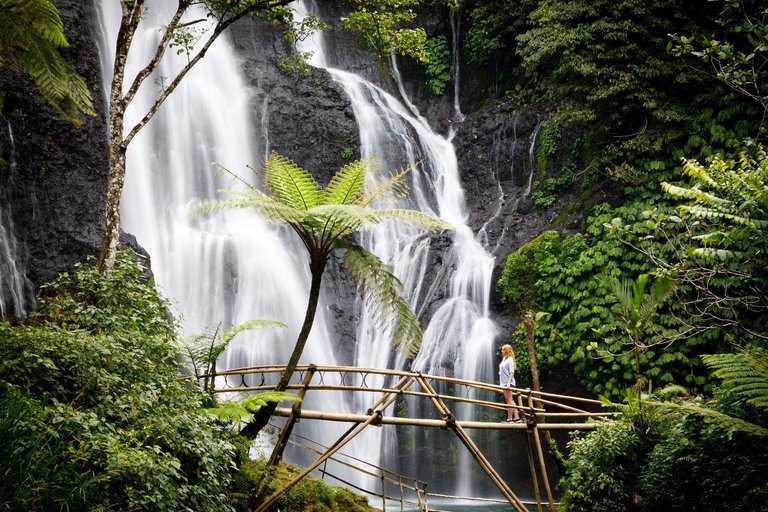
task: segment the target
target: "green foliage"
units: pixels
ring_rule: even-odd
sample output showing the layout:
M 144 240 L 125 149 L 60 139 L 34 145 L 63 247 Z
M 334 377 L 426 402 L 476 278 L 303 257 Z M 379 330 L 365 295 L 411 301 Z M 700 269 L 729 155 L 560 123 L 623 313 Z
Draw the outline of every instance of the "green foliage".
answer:
M 464 8 L 469 21 L 466 43 L 471 60 L 479 64 L 485 64 L 496 58 L 504 64 L 510 64 L 514 56 L 516 47 L 514 38 L 525 31 L 529 27 L 528 14 L 536 8 L 537 0 L 524 0 L 512 3 L 502 0 L 468 0 L 465 4 Z
M 758 146 L 756 159 L 742 153 L 738 161 L 726 160 L 717 154 L 706 167 L 694 160 L 684 160 L 684 170 L 692 179 L 692 187 L 678 186 L 668 183 L 661 183 L 664 191 L 674 196 L 693 200 L 693 204 L 681 205 L 680 210 L 697 219 L 713 221 L 712 229 L 696 238 L 703 246 L 689 250 L 690 256 L 712 260 L 716 258 L 722 260 L 737 259 L 756 270 L 768 261 L 763 252 L 768 243 L 766 232 L 768 225 L 768 158 L 764 146 Z
M 639 434 L 622 423 L 607 421 L 600 424 L 595 432 L 569 442 L 570 453 L 567 464 L 568 472 L 561 482 L 566 491 L 561 500 L 564 510 L 575 512 L 614 512 L 625 511 L 632 502 L 632 478 L 637 462 L 641 440 Z
M 636 280 L 620 279 L 606 274 L 602 274 L 597 277 L 616 299 L 614 310 L 617 322 L 610 326 L 603 326 L 599 331 L 603 333 L 612 331 L 614 340 L 633 351 L 635 356 L 637 375 L 641 374 L 639 363 L 639 352 L 650 348 L 643 335 L 648 329 L 648 325 L 653 323 L 660 307 L 671 295 L 675 290 L 676 284 L 672 279 L 661 277 L 655 281 L 647 293 L 646 288 L 650 276 L 642 273 Z M 597 347 L 597 342 L 587 347 L 588 351 Z M 613 354 L 608 350 L 606 354 Z
M 446 85 L 451 79 L 450 71 L 451 67 L 450 54 L 447 39 L 443 36 L 437 36 L 426 40 L 426 61 L 423 63 L 429 80 L 427 85 L 432 93 L 439 96 L 444 93 Z
M 746 349 L 742 349 L 735 353 L 729 354 L 715 354 L 703 356 L 704 363 L 714 371 L 714 376 L 723 380 L 723 386 L 732 392 L 745 398 L 748 403 L 756 407 L 768 410 L 768 353 L 763 349 L 753 347 Z
M 716 21 L 720 28 L 718 36 L 714 34 L 699 34 L 698 41 L 696 36 L 685 37 L 674 34 L 667 47 L 675 56 L 690 54 L 697 57 L 710 66 L 713 73 L 717 78 L 739 93 L 757 102 L 764 110 L 768 110 L 768 92 L 764 89 L 768 78 L 768 21 L 765 16 L 764 3 L 758 0 L 719 0 L 723 7 Z
M 260 407 L 265 407 L 270 403 L 278 403 L 289 401 L 300 403 L 302 399 L 293 393 L 275 391 L 256 394 L 249 394 L 243 399 L 237 402 L 229 401 L 218 403 L 216 407 L 205 408 L 207 412 L 226 422 L 231 422 L 238 425 L 244 421 L 251 421 L 253 417 Z
M 204 394 L 195 386 L 188 386 L 180 378 L 175 341 L 157 293 L 144 282 L 139 265 L 123 253 L 116 271 L 122 279 L 107 275 L 101 281 L 93 269 L 80 267 L 73 278 L 63 276 L 47 289 L 58 291 L 56 303 L 44 304 L 40 319 L 55 321 L 13 327 L 0 322 L 0 437 L 3 441 L 0 457 L 2 507 L 14 510 L 59 510 L 140 509 L 189 511 L 192 502 L 195 510 L 231 510 L 229 492 L 237 459 L 231 440 L 237 436 L 233 432 L 218 428 L 214 418 L 201 410 Z M 101 300 L 105 311 L 97 315 L 88 309 Z M 120 307 L 109 299 L 118 297 L 128 301 Z M 141 301 L 141 290 L 148 292 Z
M 92 98 L 87 86 L 82 78 L 61 56 L 56 49 L 69 46 L 64 36 L 64 27 L 57 10 L 48 0 L 0 0 L 0 67 L 22 72 L 30 76 L 42 97 L 67 120 L 76 126 L 83 124 L 79 117 L 80 113 L 95 117 Z M 3 95 L 0 87 L 0 111 L 3 104 Z
M 619 339 L 601 334 L 603 325 L 617 325 L 623 322 L 612 306 L 615 301 L 597 277 L 604 271 L 617 278 L 637 279 L 638 275 L 654 273 L 657 267 L 654 260 L 635 250 L 603 227 L 619 216 L 635 220 L 621 223 L 620 232 L 636 240 L 654 232 L 638 212 L 640 205 L 631 203 L 612 211 L 607 205 L 599 206 L 587 221 L 586 235 L 562 238 L 552 236 L 533 251 L 532 265 L 516 256 L 509 271 L 505 270 L 499 286 L 502 291 L 509 289 L 508 302 L 525 301 L 546 314 L 536 323 L 535 332 L 537 362 L 542 372 L 561 361 L 569 361 L 574 364 L 576 374 L 591 392 L 613 397 L 623 394 L 624 389 L 636 382 L 636 362 Z M 692 331 L 692 327 L 698 327 L 699 319 L 681 318 L 684 305 L 676 301 L 660 309 L 656 322 L 644 324 L 640 335 L 649 349 L 638 354 L 643 373 L 657 387 L 670 383 L 680 383 L 697 390 L 704 389 L 708 382 L 699 355 L 724 350 L 728 345 L 724 337 L 727 331 L 711 327 Z M 667 257 L 673 253 L 673 247 L 665 244 L 665 238 L 660 237 L 643 243 L 654 243 Z M 525 332 L 521 327 L 513 334 L 512 343 L 525 347 Z M 531 282 L 535 283 L 535 299 L 526 298 L 520 291 L 532 290 Z M 677 291 L 684 296 L 692 292 L 690 286 L 681 283 Z M 659 204 L 656 211 L 669 213 L 675 210 Z M 653 204 L 652 194 L 648 199 Z
M 539 141 L 544 155 L 547 157 L 551 157 L 555 155 L 558 149 L 558 145 L 562 137 L 561 127 L 556 124 L 546 125 L 542 130 Z
M 341 155 L 341 157 L 345 160 L 352 160 L 355 155 L 356 148 L 346 147 L 342 150 Z
M 149 336 L 160 336 L 170 339 L 174 334 L 174 329 L 170 321 L 169 304 L 161 296 L 152 283 L 144 278 L 145 267 L 140 262 L 142 257 L 128 249 L 118 254 L 113 271 L 103 276 L 99 274 L 93 257 L 89 257 L 86 265 L 76 263 L 73 274 L 64 273 L 52 282 L 41 286 L 38 298 L 38 317 L 66 329 L 85 329 L 92 332 L 108 334 L 135 331 L 140 331 Z
M 421 27 L 407 28 L 402 28 L 404 24 L 412 23 L 416 17 L 414 9 L 419 6 L 418 0 L 355 0 L 356 9 L 341 19 L 341 28 L 361 30 L 364 43 L 377 57 L 383 70 L 387 58 L 391 55 L 399 54 L 409 56 L 424 62 L 427 58 L 426 44 L 427 40 L 425 31 Z
M 697 411 L 742 418 L 751 416 L 765 426 L 768 417 L 740 405 L 739 399 L 727 393 L 717 393 L 714 400 L 708 402 L 701 397 L 684 397 L 673 402 L 651 403 L 632 398 L 622 410 L 624 417 L 600 423 L 595 431 L 577 437 L 570 443 L 571 453 L 567 463 L 568 473 L 563 480 L 564 494 L 562 500 L 565 511 L 610 510 L 637 510 L 647 512 L 706 510 L 713 508 L 765 511 L 767 488 L 764 475 L 768 466 L 768 451 L 763 441 L 735 430 L 725 431 Z
M 552 206 L 557 200 L 557 194 L 570 187 L 573 182 L 573 172 L 563 167 L 560 177 L 554 178 L 548 178 L 544 180 L 538 180 L 534 182 L 533 186 L 536 190 L 530 195 L 535 209 L 546 209 Z
M 368 504 L 367 498 L 353 494 L 350 490 L 339 486 L 333 486 L 309 474 L 280 498 L 274 507 L 284 512 L 308 512 L 312 511 L 331 512 L 375 512 Z M 301 468 L 288 464 L 280 464 L 275 477 L 268 487 L 270 493 L 274 493 L 301 472 Z M 258 473 L 261 469 L 260 462 L 253 463 L 253 468 Z

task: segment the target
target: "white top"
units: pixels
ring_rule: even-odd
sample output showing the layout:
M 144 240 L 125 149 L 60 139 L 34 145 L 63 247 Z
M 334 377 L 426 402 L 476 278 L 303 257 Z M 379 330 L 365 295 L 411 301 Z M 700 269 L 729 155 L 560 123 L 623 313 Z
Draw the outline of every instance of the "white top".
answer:
M 515 370 L 515 364 L 513 358 L 504 358 L 501 362 L 499 366 L 499 380 L 501 386 L 508 386 L 511 382 L 511 386 L 515 384 L 514 376 Z

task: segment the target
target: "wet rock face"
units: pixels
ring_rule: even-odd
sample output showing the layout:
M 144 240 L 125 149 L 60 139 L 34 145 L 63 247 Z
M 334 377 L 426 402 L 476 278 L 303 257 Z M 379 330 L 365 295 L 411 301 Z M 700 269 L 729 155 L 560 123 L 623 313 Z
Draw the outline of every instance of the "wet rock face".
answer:
M 0 166 L 0 187 L 4 187 L 15 227 L 15 235 L 22 254 L 21 262 L 34 289 L 55 277 L 58 273 L 71 270 L 76 262 L 85 261 L 88 255 L 98 255 L 102 240 L 108 166 L 108 149 L 105 104 L 100 83 L 96 36 L 88 20 L 94 19 L 93 4 L 90 0 L 52 0 L 60 12 L 70 46 L 60 50 L 61 54 L 85 80 L 93 96 L 97 117 L 82 117 L 83 125 L 77 128 L 65 121 L 36 93 L 30 80 L 23 74 L 2 70 L 0 76 L 6 95 L 0 125 L 0 158 L 16 166 Z M 137 248 L 134 237 L 123 236 L 123 243 Z

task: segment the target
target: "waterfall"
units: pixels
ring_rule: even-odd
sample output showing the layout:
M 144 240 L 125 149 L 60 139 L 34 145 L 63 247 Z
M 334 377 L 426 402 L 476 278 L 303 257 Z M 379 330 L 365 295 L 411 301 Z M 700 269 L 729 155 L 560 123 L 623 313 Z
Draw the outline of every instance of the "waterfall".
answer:
M 287 363 L 306 312 L 310 279 L 306 251 L 290 228 L 272 226 L 245 211 L 235 211 L 191 221 L 187 209 L 191 200 L 217 198 L 213 160 L 242 176 L 244 180 L 256 185 L 247 165 L 258 166 L 269 145 L 267 99 L 260 106 L 260 118 L 253 122 L 249 117 L 252 96 L 242 76 L 241 64 L 226 34 L 220 37 L 128 147 L 128 166 L 121 210 L 124 229 L 134 234 L 151 256 L 153 273 L 164 294 L 174 301 L 185 322 L 184 331 L 197 332 L 219 322 L 236 325 L 252 319 L 275 319 L 288 325 L 286 329 L 264 329 L 240 333 L 219 362 L 219 369 L 256 365 Z M 126 69 L 127 88 L 136 72 L 149 61 L 161 36 L 159 29 L 171 19 L 177 3 L 167 0 L 148 1 L 147 13 L 136 33 Z M 186 56 L 167 52 L 158 70 L 148 79 L 126 113 L 126 133 L 152 105 L 163 77 L 173 77 L 186 62 Z M 96 1 L 102 32 L 101 59 L 104 88 L 110 87 L 120 13 L 118 0 Z M 325 305 L 321 302 L 301 363 L 335 365 Z M 296 430 L 328 446 L 344 431 L 344 426 L 302 421 Z M 313 404 L 315 398 L 311 392 L 305 401 L 306 408 L 334 408 L 346 413 L 345 401 L 339 396 L 327 398 L 323 405 Z M 182 22 L 206 17 L 202 8 L 191 8 Z M 333 471 L 356 483 L 357 475 L 335 467 Z
M 446 288 L 445 299 L 425 329 L 421 350 L 411 364 L 413 370 L 474 380 L 495 381 L 493 342 L 498 331 L 489 317 L 489 302 L 494 259 L 477 240 L 468 225 L 464 194 L 459 177 L 457 157 L 451 141 L 452 133 L 446 138 L 435 133 L 407 96 L 394 59 L 392 69 L 402 101 L 357 75 L 341 70 L 326 67 L 321 35 L 315 35 L 301 50 L 315 52 L 311 64 L 325 68 L 344 89 L 351 101 L 358 126 L 362 157 L 378 154 L 383 173 L 405 166 L 415 166 L 411 172 L 411 196 L 397 206 L 415 209 L 438 216 L 456 228 L 443 265 L 432 277 L 426 275 L 432 239 L 421 231 L 387 222 L 362 235 L 359 241 L 386 262 L 393 265 L 405 288 L 405 294 L 417 312 L 422 312 L 440 290 Z M 394 353 L 389 341 L 362 308 L 354 364 L 361 366 L 405 368 L 409 363 L 402 354 Z M 380 465 L 380 453 L 393 453 L 395 432 L 385 428 L 383 433 L 371 432 L 366 440 L 364 459 Z M 459 460 L 459 474 L 468 474 L 471 461 L 463 448 Z M 298 7 L 299 15 L 315 10 L 311 3 L 301 2 Z M 472 407 L 456 411 L 464 418 L 473 415 Z M 471 479 L 465 478 L 462 491 L 472 493 Z M 435 278 L 428 290 L 424 287 L 427 276 Z M 391 457 L 382 463 L 394 463 L 395 457 Z
M 464 121 L 465 117 L 461 112 L 459 99 L 460 83 L 460 68 L 459 47 L 461 13 L 460 6 L 450 10 L 449 14 L 452 39 L 452 69 L 454 89 L 454 107 L 455 117 L 457 121 Z
M 10 144 L 9 161 L 0 166 L 0 189 L 0 318 L 25 315 L 28 307 L 34 303 L 32 288 L 31 284 L 27 278 L 20 257 L 18 244 L 14 234 L 14 226 L 11 211 L 11 193 L 17 165 L 15 144 L 11 124 L 7 123 Z

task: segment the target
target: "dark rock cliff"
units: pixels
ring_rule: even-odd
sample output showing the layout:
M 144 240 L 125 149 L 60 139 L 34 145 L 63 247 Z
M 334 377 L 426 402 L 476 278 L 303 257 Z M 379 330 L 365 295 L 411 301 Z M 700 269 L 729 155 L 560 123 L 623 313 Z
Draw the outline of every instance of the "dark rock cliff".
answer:
M 86 81 L 93 96 L 97 117 L 83 117 L 83 125 L 76 128 L 64 120 L 36 93 L 30 80 L 23 74 L 2 70 L 0 76 L 6 94 L 0 127 L 0 157 L 8 163 L 15 162 L 11 176 L 11 165 L 0 166 L 0 187 L 5 188 L 5 198 L 10 207 L 20 252 L 20 263 L 35 290 L 61 272 L 72 270 L 74 263 L 83 261 L 90 255 L 98 255 L 102 239 L 108 165 L 108 148 L 104 101 L 101 86 L 95 34 L 89 20 L 94 19 L 93 4 L 90 0 L 52 0 L 60 12 L 70 47 L 61 50 L 61 54 Z M 134 238 L 124 235 L 122 242 L 137 249 Z

